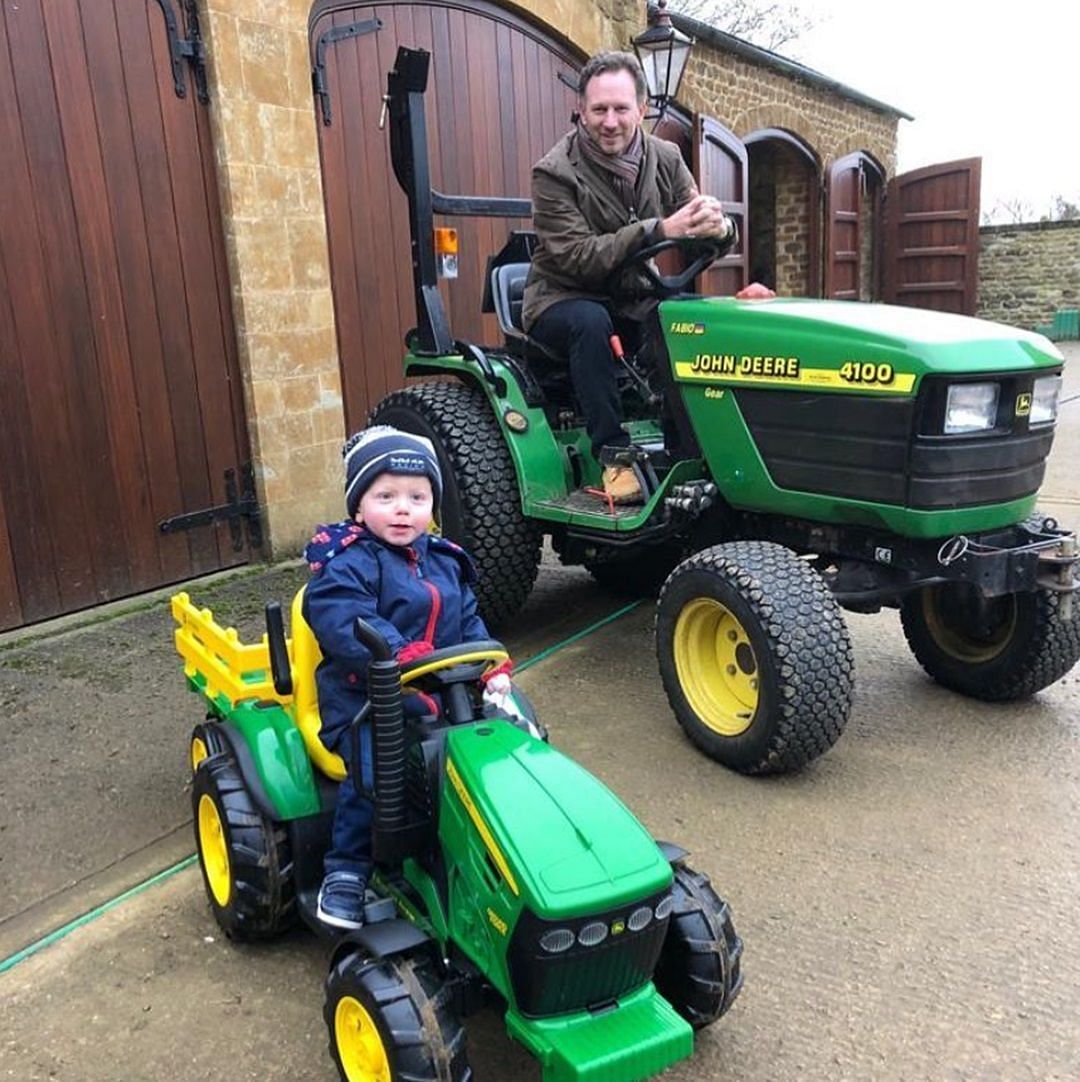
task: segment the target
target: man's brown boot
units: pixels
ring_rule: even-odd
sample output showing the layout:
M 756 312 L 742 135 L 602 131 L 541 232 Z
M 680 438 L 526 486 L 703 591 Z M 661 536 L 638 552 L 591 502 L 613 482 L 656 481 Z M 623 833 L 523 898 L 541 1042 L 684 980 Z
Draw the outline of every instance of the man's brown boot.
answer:
M 614 504 L 644 503 L 644 495 L 637 477 L 633 469 L 626 466 L 608 466 L 603 470 L 602 481 L 604 491 Z

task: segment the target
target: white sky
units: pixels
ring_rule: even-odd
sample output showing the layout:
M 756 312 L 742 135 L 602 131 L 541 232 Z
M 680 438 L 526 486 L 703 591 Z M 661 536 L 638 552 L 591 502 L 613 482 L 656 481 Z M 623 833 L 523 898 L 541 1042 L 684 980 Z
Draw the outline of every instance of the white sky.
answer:
M 901 172 L 938 162 L 982 156 L 982 212 L 992 212 L 999 201 L 1020 199 L 1030 207 L 1033 220 L 1048 212 L 1055 194 L 1080 204 L 1080 0 L 1033 0 L 1019 4 L 996 4 L 974 0 L 913 0 L 887 4 L 872 0 L 798 0 L 800 7 L 820 22 L 790 47 L 793 58 L 835 80 L 914 116 L 915 121 L 899 121 L 898 167 Z

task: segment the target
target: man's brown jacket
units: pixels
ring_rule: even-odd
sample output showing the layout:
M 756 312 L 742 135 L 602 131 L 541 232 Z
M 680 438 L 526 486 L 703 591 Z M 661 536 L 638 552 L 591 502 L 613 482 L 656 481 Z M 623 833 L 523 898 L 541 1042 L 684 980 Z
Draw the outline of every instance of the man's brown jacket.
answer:
M 533 168 L 533 221 L 539 242 L 533 257 L 524 295 L 523 322 L 528 330 L 543 311 L 558 301 L 577 298 L 612 300 L 611 294 L 603 290 L 612 271 L 623 259 L 650 243 L 658 220 L 668 216 L 696 195 L 696 185 L 676 145 L 644 133 L 643 157 L 635 189 L 637 196 L 634 208 L 628 209 L 616 193 L 609 176 L 584 155 L 576 128 L 563 137 Z M 641 304 L 623 300 L 614 303 L 615 312 L 635 316 Z

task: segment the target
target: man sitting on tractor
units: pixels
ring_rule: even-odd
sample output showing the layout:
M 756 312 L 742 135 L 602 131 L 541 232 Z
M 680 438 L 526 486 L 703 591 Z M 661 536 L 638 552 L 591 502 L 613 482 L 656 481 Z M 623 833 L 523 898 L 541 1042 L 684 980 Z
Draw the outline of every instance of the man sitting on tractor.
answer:
M 584 415 L 593 452 L 603 469 L 604 490 L 615 503 L 640 502 L 643 496 L 635 471 L 614 461 L 631 442 L 622 422 L 611 338 L 617 332 L 632 349 L 639 340 L 639 326 L 656 302 L 611 293 L 611 273 L 630 255 L 661 240 L 690 237 L 724 239 L 736 228 L 715 197 L 701 195 L 676 146 L 643 131 L 648 86 L 636 57 L 626 52 L 601 52 L 585 63 L 579 80 L 579 122 L 534 166 L 532 193 L 534 227 L 538 240 L 525 290 L 523 321 L 528 334 L 569 360 L 571 381 Z M 773 295 L 764 286 L 751 285 L 737 295 L 744 299 Z

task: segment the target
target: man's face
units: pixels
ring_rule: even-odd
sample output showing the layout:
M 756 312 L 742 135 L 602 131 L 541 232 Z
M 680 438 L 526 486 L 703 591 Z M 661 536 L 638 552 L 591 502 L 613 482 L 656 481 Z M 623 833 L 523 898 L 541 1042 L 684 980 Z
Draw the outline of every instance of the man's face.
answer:
M 588 80 L 582 100 L 581 117 L 585 129 L 606 155 L 617 156 L 627 149 L 644 118 L 644 104 L 638 101 L 634 79 L 630 72 L 621 70 L 599 74 Z

